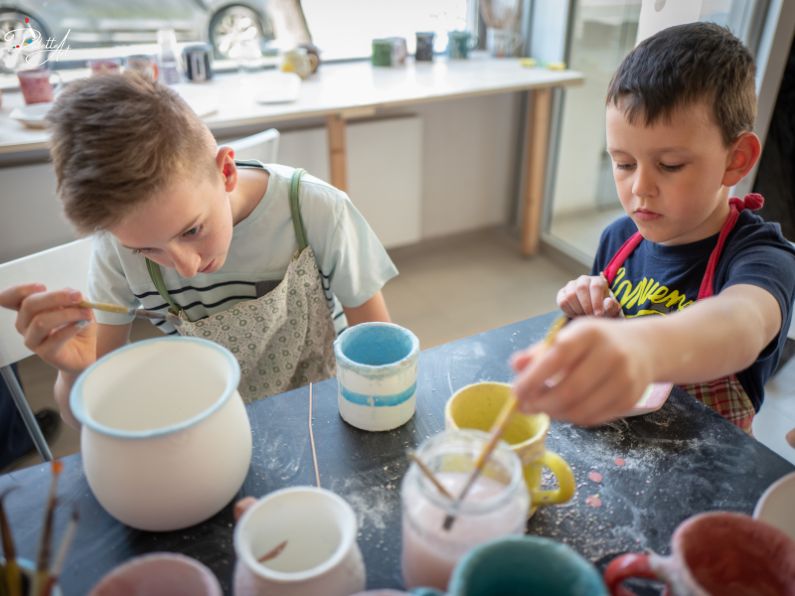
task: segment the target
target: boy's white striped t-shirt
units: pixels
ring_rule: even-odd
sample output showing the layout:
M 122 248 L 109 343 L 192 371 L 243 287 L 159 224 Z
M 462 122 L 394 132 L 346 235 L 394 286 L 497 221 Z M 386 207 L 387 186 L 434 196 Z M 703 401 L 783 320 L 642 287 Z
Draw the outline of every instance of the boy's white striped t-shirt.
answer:
M 269 173 L 268 187 L 259 204 L 246 219 L 234 226 L 232 241 L 224 267 L 214 273 L 197 275 L 189 279 L 181 277 L 174 269 L 161 267 L 165 283 L 174 301 L 184 309 L 192 321 L 229 309 L 235 303 L 260 297 L 272 289 L 281 281 L 288 264 L 298 247 L 290 213 L 289 190 L 293 167 L 269 164 L 263 166 Z M 308 241 L 315 253 L 337 332 L 347 326 L 341 306 L 356 307 L 367 301 L 398 271 L 373 231 L 345 193 L 308 174 L 304 174 L 300 183 L 299 203 Z M 92 300 L 162 311 L 169 308 L 150 279 L 143 256 L 123 247 L 111 233 L 100 233 L 95 238 L 90 268 L 88 294 Z M 97 321 L 104 324 L 126 324 L 132 320 L 130 316 L 95 311 Z M 161 321 L 157 326 L 166 334 L 177 333 L 170 324 Z

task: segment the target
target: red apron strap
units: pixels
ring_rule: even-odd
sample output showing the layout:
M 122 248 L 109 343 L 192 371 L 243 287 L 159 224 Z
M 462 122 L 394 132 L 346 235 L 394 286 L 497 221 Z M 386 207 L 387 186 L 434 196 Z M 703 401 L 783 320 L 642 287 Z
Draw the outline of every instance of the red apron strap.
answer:
M 603 272 L 609 287 L 611 287 L 619 269 L 628 257 L 637 247 L 643 239 L 641 232 L 637 232 L 629 237 L 613 257 L 605 268 Z
M 760 194 L 754 193 L 749 193 L 743 200 L 735 197 L 730 199 L 730 213 L 722 227 L 715 247 L 710 255 L 705 273 L 700 286 L 698 300 L 710 297 L 714 294 L 714 274 L 728 236 L 735 226 L 739 218 L 740 212 L 745 209 L 757 210 L 762 207 L 764 203 L 764 199 Z

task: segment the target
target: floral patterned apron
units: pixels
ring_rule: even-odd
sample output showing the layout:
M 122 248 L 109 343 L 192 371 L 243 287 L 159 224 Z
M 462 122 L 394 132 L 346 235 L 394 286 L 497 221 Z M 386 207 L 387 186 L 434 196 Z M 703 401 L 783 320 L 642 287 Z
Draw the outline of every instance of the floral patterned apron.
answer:
M 735 374 L 707 382 L 686 384 L 681 387 L 742 430 L 751 435 L 755 410 L 753 404 Z M 728 235 L 735 226 L 743 209 L 757 210 L 764 204 L 763 196 L 752 192 L 743 199 L 735 198 L 730 199 L 730 213 L 719 234 L 718 240 L 709 258 L 706 270 L 701 282 L 697 300 L 708 298 L 714 294 L 713 288 L 715 271 Z M 604 275 L 610 287 L 621 266 L 643 239 L 641 232 L 637 232 L 624 243 L 605 268 Z
M 236 356 L 241 368 L 240 394 L 246 402 L 269 396 L 333 376 L 335 369 L 333 344 L 336 334 L 313 250 L 307 241 L 299 207 L 298 190 L 303 170 L 297 169 L 292 177 L 289 198 L 293 225 L 298 244 L 298 250 L 291 260 L 281 282 L 272 290 L 259 298 L 240 302 L 226 310 L 196 321 L 190 321 L 184 311 L 171 297 L 165 285 L 159 265 L 147 259 L 147 266 L 151 279 L 161 296 L 170 306 L 170 311 L 178 315 L 183 322 L 176 327 L 179 334 L 211 340 L 229 349 Z

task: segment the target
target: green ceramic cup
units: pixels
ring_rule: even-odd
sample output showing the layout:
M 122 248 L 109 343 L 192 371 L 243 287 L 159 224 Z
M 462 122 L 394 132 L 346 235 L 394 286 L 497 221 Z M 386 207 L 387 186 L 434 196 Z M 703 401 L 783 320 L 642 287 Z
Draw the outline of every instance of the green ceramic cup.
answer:
M 568 546 L 550 539 L 534 536 L 509 536 L 475 547 L 459 561 L 453 573 L 447 592 L 447 596 L 508 596 L 532 594 L 564 594 L 572 596 L 607 596 L 607 589 L 597 569 L 590 563 Z M 411 591 L 412 596 L 444 596 L 440 591 L 426 588 L 419 588 Z
M 450 59 L 467 59 L 469 55 L 469 51 L 477 45 L 477 37 L 469 31 L 460 30 L 448 31 L 448 55 Z
M 371 62 L 373 66 L 384 66 L 388 67 L 392 65 L 393 40 L 384 38 L 372 39 L 372 47 Z

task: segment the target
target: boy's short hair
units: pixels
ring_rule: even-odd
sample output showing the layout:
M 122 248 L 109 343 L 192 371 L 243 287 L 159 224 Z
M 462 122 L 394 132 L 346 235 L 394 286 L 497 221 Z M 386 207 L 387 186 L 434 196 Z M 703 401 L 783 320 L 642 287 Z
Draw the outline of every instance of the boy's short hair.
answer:
M 174 90 L 135 74 L 112 74 L 72 82 L 59 97 L 47 117 L 52 132 L 50 151 L 57 177 L 57 190 L 67 216 L 82 234 L 103 230 L 117 224 L 135 208 L 182 176 L 190 177 L 206 171 L 215 157 L 215 142 L 208 128 Z
M 702 101 L 707 101 L 712 110 L 713 118 L 721 130 L 723 141 L 728 147 L 742 132 L 752 131 L 756 112 L 755 69 L 752 56 L 743 44 L 727 29 L 712 23 L 698 22 L 667 28 L 644 40 L 624 58 L 609 85 L 606 104 L 622 109 L 631 123 L 642 117 L 647 127 L 662 119 L 669 119 L 675 110 Z

